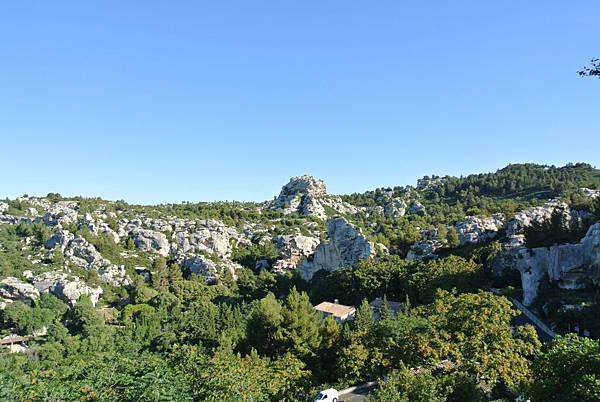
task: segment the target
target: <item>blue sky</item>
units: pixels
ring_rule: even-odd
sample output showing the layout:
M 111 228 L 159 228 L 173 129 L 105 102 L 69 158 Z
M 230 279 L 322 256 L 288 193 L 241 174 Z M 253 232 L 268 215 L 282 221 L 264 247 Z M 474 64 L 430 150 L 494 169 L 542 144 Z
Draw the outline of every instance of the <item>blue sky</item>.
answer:
M 570 161 L 584 161 L 600 166 L 600 80 L 578 78 L 576 71 L 600 54 L 600 1 L 577 1 L 388 1 L 366 2 L 330 1 L 31 1 L 3 2 L 0 13 L 0 197 L 55 192 L 147 203 L 212 200 L 262 200 L 272 198 L 291 175 L 312 174 L 326 180 L 331 193 L 350 193 L 385 186 L 411 184 L 425 174 L 467 174 L 494 170 L 512 162 L 536 162 L 561 165 Z

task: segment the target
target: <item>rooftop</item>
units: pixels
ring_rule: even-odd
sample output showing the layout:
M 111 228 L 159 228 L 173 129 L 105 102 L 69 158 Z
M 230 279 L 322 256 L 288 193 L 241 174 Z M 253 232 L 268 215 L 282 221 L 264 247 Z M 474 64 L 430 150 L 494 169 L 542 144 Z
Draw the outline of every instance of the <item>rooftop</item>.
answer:
M 356 309 L 352 306 L 348 306 L 336 303 L 327 302 L 323 302 L 313 307 L 317 310 L 324 313 L 330 314 L 336 317 L 343 317 L 351 313 Z

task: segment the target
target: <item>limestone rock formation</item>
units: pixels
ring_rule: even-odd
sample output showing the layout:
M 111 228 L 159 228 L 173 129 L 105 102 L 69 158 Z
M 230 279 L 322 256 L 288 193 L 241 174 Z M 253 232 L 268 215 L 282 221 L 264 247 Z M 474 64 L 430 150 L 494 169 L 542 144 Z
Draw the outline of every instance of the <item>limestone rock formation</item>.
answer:
M 9 210 L 9 206 L 8 204 L 4 202 L 0 202 L 0 214 L 6 213 L 5 212 Z
M 115 243 L 119 243 L 120 237 L 116 231 L 111 228 L 108 224 L 99 219 L 95 219 L 91 214 L 86 213 L 81 221 L 82 224 L 87 226 L 90 232 L 96 236 L 101 235 L 105 236 L 111 239 Z
M 407 210 L 407 204 L 403 199 L 399 198 L 394 198 L 388 203 L 384 206 L 384 210 L 383 212 L 385 216 L 391 218 L 396 219 L 405 215 Z
M 156 231 L 145 229 L 135 229 L 131 232 L 134 243 L 140 250 L 148 252 L 153 252 L 165 257 L 169 255 L 170 249 L 170 245 L 165 234 Z
M 526 248 L 510 249 L 499 255 L 494 262 L 494 267 L 497 273 L 507 269 L 517 269 L 521 275 L 524 296 L 523 303 L 528 306 L 536 299 L 541 282 L 547 279 L 561 288 L 570 289 L 576 289 L 585 287 L 589 283 L 600 286 L 600 221 L 590 227 L 586 235 L 579 243 L 558 245 L 550 247 L 543 247 L 531 249 Z
M 275 272 L 282 272 L 286 270 L 295 270 L 300 262 L 313 254 L 320 242 L 318 238 L 307 236 L 296 234 L 298 235 L 281 235 L 276 238 L 276 242 L 279 253 L 279 258 L 272 267 Z
M 545 203 L 541 206 L 528 208 L 517 213 L 514 218 L 508 221 L 506 225 L 506 233 L 508 240 L 507 247 L 519 247 L 524 245 L 525 241 L 525 229 L 535 224 L 541 224 L 551 219 L 552 216 L 555 212 L 563 214 L 563 221 L 569 226 L 580 223 L 584 214 L 578 211 L 573 210 L 565 202 L 557 200 L 552 200 Z
M 18 301 L 28 304 L 35 300 L 39 297 L 39 291 L 32 285 L 22 281 L 14 277 L 6 277 L 0 281 L 0 301 L 3 305 L 7 302 Z M 3 302 L 2 299 L 6 299 Z
M 443 186 L 447 179 L 444 177 L 432 177 L 426 176 L 422 178 L 417 180 L 417 189 L 422 191 L 426 190 L 435 189 Z
M 416 261 L 431 259 L 437 259 L 438 257 L 434 252 L 441 247 L 442 247 L 442 243 L 438 241 L 434 240 L 425 240 L 416 242 L 412 245 L 407 254 L 406 259 L 411 260 L 418 260 Z
M 408 209 L 408 213 L 415 214 L 421 213 L 425 213 L 426 211 L 426 209 L 424 205 L 418 201 L 416 200 L 414 200 Z
M 320 180 L 308 175 L 293 177 L 283 188 L 273 204 L 274 208 L 281 209 L 286 214 L 297 212 L 303 215 L 310 215 L 325 219 L 327 218 L 326 207 L 341 213 L 356 213 L 359 209 L 347 203 L 337 196 L 328 195 L 324 181 Z
M 43 221 L 46 225 L 51 226 L 60 226 L 75 223 L 78 221 L 78 215 L 75 209 L 78 205 L 78 202 L 68 201 L 60 201 L 54 205 L 50 206 L 46 211 L 43 217 Z
M 207 252 L 215 255 L 221 258 L 231 258 L 232 247 L 240 244 L 246 244 L 250 242 L 234 228 L 230 227 L 219 221 L 214 219 L 196 220 L 195 227 L 184 230 L 178 231 L 173 235 L 174 241 L 172 248 L 173 253 L 190 253 Z
M 580 187 L 579 192 L 585 196 L 589 197 L 593 199 L 600 198 L 600 190 L 597 189 L 581 188 Z
M 63 255 L 79 267 L 96 271 L 103 282 L 110 283 L 117 285 L 128 285 L 130 281 L 126 274 L 123 266 L 117 266 L 101 255 L 96 248 L 81 236 L 76 236 L 65 230 L 58 230 L 46 243 L 46 247 L 51 250 L 59 247 Z
M 184 269 L 188 269 L 191 274 L 199 275 L 203 277 L 207 284 L 215 284 L 229 275 L 233 280 L 237 280 L 236 270 L 242 268 L 239 264 L 233 262 L 228 260 L 220 260 L 216 262 L 202 255 L 196 255 L 198 256 L 189 257 L 182 261 L 181 265 Z
M 489 241 L 495 238 L 499 229 L 501 228 L 504 222 L 504 216 L 501 214 L 495 214 L 488 218 L 481 218 L 473 216 L 468 216 L 462 221 L 458 222 L 455 226 L 459 239 L 460 245 L 471 244 L 476 244 Z
M 328 220 L 328 234 L 329 240 L 318 245 L 312 257 L 312 261 L 305 261 L 300 265 L 299 270 L 301 277 L 306 280 L 310 280 L 315 272 L 320 270 L 333 271 L 339 268 L 349 266 L 354 266 L 360 261 L 373 257 L 376 253 L 376 249 L 374 243 L 368 241 L 364 235 L 344 218 L 337 218 Z
M 64 254 L 66 248 L 69 244 L 75 237 L 73 234 L 66 230 L 57 230 L 47 241 L 45 245 L 47 248 L 52 249 L 59 247 L 61 252 Z
M 78 299 L 83 295 L 88 295 L 93 305 L 95 306 L 103 292 L 102 287 L 89 287 L 80 277 L 74 277 L 60 271 L 48 272 L 35 276 L 31 276 L 29 280 L 34 288 L 41 293 L 48 292 L 56 296 L 66 302 L 72 307 L 76 304 Z

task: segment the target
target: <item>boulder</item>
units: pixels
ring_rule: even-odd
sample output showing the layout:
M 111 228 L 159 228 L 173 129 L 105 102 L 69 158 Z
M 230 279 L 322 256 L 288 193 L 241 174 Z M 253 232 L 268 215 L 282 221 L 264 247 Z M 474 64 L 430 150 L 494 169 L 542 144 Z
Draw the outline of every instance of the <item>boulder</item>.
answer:
M 27 304 L 30 304 L 39 297 L 39 291 L 31 284 L 21 281 L 14 277 L 8 277 L 0 280 L 0 298 L 7 299 L 11 301 L 20 301 Z
M 579 191 L 582 195 L 595 199 L 600 198 L 600 190 L 594 189 L 584 188 L 580 188 Z
M 399 198 L 394 198 L 388 203 L 384 207 L 383 213 L 387 217 L 394 219 L 405 216 L 407 209 L 407 204 L 403 199 Z
M 296 269 L 300 262 L 313 254 L 320 242 L 320 240 L 314 237 L 297 234 L 298 235 L 281 235 L 276 238 L 276 242 L 279 253 L 279 258 L 275 263 L 273 267 L 274 271 L 279 272 Z
M 71 224 L 78 222 L 78 215 L 75 209 L 78 205 L 78 202 L 66 201 L 59 201 L 59 202 L 50 207 L 45 213 L 42 219 L 45 224 L 51 226 L 59 226 Z
M 426 211 L 426 210 L 425 206 L 418 201 L 416 200 L 414 200 L 411 204 L 408 210 L 408 213 L 415 214 L 423 213 L 423 215 Z
M 80 277 L 74 277 L 60 271 L 48 272 L 30 278 L 34 288 L 43 293 L 45 292 L 50 293 L 63 300 L 72 307 L 82 295 L 88 295 L 93 305 L 95 306 L 103 292 L 102 287 L 89 287 Z
M 440 242 L 432 240 L 425 240 L 423 241 L 418 241 L 412 245 L 407 254 L 406 259 L 409 260 L 418 260 L 416 261 L 431 259 L 437 259 L 438 257 L 434 252 L 443 245 Z
M 165 257 L 169 255 L 170 249 L 170 245 L 165 234 L 151 230 L 145 229 L 134 229 L 131 233 L 135 245 L 141 250 L 147 252 L 153 252 Z
M 367 240 L 360 230 L 356 228 L 344 218 L 335 218 L 328 220 L 328 241 L 317 246 L 312 257 L 312 261 L 304 261 L 299 268 L 299 272 L 302 278 L 306 280 L 310 280 L 316 271 L 323 270 L 331 272 L 343 267 L 355 266 L 360 261 L 373 257 L 376 253 L 375 245 L 371 242 Z
M 8 211 L 9 207 L 9 205 L 8 204 L 4 202 L 0 202 L 0 214 L 2 214 Z
M 504 223 L 504 218 L 502 214 L 495 214 L 488 218 L 481 218 L 473 216 L 468 216 L 462 221 L 455 224 L 455 228 L 461 245 L 472 244 L 476 244 L 490 241 L 496 237 L 497 233 Z
M 73 234 L 66 230 L 58 230 L 45 242 L 45 247 L 49 249 L 53 249 L 59 247 L 62 253 L 64 254 L 65 250 L 69 244 L 75 237 Z
M 173 235 L 174 243 L 172 249 L 176 254 L 207 252 L 215 255 L 221 258 L 231 258 L 232 246 L 240 244 L 247 244 L 250 242 L 234 228 L 228 226 L 218 220 L 210 219 L 196 221 L 195 228 L 192 228 L 177 232 Z
M 224 260 L 214 261 L 202 255 L 198 255 L 189 258 L 185 258 L 181 264 L 183 268 L 188 269 L 191 274 L 202 276 L 207 284 L 218 284 L 226 275 L 230 275 L 233 280 L 237 280 L 236 270 L 242 268 L 241 265 L 228 260 Z
M 81 224 L 87 226 L 90 232 L 96 236 L 102 235 L 107 237 L 111 239 L 115 243 L 120 243 L 120 237 L 118 233 L 114 230 L 107 224 L 100 219 L 95 219 L 90 213 L 86 213 L 81 221 Z

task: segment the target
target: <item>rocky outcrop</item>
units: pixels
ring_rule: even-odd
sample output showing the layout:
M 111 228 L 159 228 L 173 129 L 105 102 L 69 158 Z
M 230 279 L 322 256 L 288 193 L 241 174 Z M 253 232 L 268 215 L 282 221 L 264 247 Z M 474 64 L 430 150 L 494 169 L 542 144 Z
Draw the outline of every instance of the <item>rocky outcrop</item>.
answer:
M 422 213 L 422 214 L 426 213 L 426 209 L 425 206 L 418 201 L 416 200 L 414 200 L 411 204 L 408 210 L 408 213 L 415 214 L 417 214 Z
M 514 218 L 508 221 L 506 225 L 506 234 L 508 240 L 505 245 L 510 248 L 520 247 L 525 244 L 525 229 L 535 224 L 542 224 L 551 219 L 554 213 L 559 213 L 563 215 L 562 220 L 568 227 L 581 223 L 585 213 L 573 210 L 565 202 L 557 200 L 552 200 L 545 203 L 541 206 L 528 208 L 517 213 Z
M 299 268 L 299 272 L 302 278 L 306 280 L 310 280 L 316 271 L 323 270 L 330 272 L 342 267 L 347 267 L 356 265 L 360 261 L 373 257 L 376 253 L 375 244 L 367 240 L 360 230 L 356 228 L 343 218 L 336 218 L 328 220 L 328 234 L 329 240 L 318 245 L 312 257 L 312 261 L 306 261 L 301 264 Z
M 481 218 L 473 216 L 468 216 L 462 221 L 454 225 L 461 245 L 472 244 L 476 244 L 490 241 L 496 237 L 497 233 L 504 223 L 504 216 L 501 214 L 495 214 L 488 218 Z
M 384 206 L 384 210 L 383 212 L 385 216 L 391 218 L 396 219 L 405 215 L 407 210 L 407 204 L 403 199 L 399 198 L 394 198 L 388 203 Z
M 39 291 L 31 284 L 21 281 L 14 277 L 8 277 L 0 280 L 0 302 L 4 306 L 8 302 L 19 301 L 28 304 L 30 304 L 39 297 Z
M 74 208 L 78 206 L 77 202 L 67 201 L 61 201 L 48 208 L 43 217 L 43 221 L 46 225 L 53 226 L 61 226 L 76 223 L 78 220 L 78 216 L 77 212 Z
M 296 234 L 298 235 L 281 235 L 276 238 L 276 242 L 279 253 L 279 258 L 272 267 L 275 272 L 283 272 L 286 270 L 292 270 L 296 269 L 299 263 L 303 260 L 312 255 L 319 244 L 320 240 L 314 237 L 307 236 Z
M 435 251 L 443 246 L 441 242 L 434 240 L 426 240 L 422 241 L 419 241 L 413 244 L 409 250 L 406 257 L 407 260 L 416 260 L 416 261 L 432 259 L 437 259 L 438 257 L 435 253 Z
M 446 177 L 432 177 L 426 176 L 417 180 L 417 189 L 422 191 L 427 190 L 436 189 L 443 186 L 446 181 Z
M 64 255 L 66 249 L 69 244 L 75 237 L 73 234 L 66 230 L 57 230 L 46 242 L 45 246 L 50 249 L 54 249 L 58 247 Z
M 561 288 L 570 289 L 583 288 L 589 284 L 600 285 L 600 222 L 590 227 L 586 235 L 579 243 L 558 245 L 550 247 L 509 249 L 497 257 L 493 264 L 496 273 L 501 273 L 507 269 L 515 269 L 520 271 L 524 295 L 523 303 L 528 306 L 536 299 L 540 285 L 545 279 L 555 284 Z
M 298 212 L 303 215 L 309 215 L 318 217 L 322 219 L 327 219 L 326 207 L 341 213 L 356 213 L 359 209 L 343 201 L 340 197 L 327 194 L 325 182 L 308 175 L 292 177 L 288 183 L 283 187 L 279 195 L 273 203 L 274 208 L 280 209 L 286 214 Z
M 61 299 L 71 306 L 74 306 L 82 295 L 88 295 L 93 305 L 96 305 L 103 292 L 102 287 L 90 287 L 80 278 L 71 276 L 60 271 L 48 272 L 35 276 L 30 276 L 29 280 L 37 291 L 43 293 L 50 293 Z
M 131 233 L 133 241 L 138 248 L 143 251 L 156 253 L 165 257 L 169 255 L 170 249 L 170 245 L 165 234 L 151 230 L 145 229 L 134 229 Z
M 233 280 L 237 280 L 236 270 L 242 268 L 240 265 L 228 260 L 224 260 L 214 261 L 202 255 L 199 255 L 187 258 L 182 261 L 181 266 L 192 274 L 202 276 L 205 280 L 207 284 L 216 284 L 228 276 Z
M 587 197 L 594 199 L 600 198 L 600 190 L 594 189 L 584 188 L 580 188 L 579 191 L 581 194 Z
M 118 285 L 128 285 L 130 281 L 125 272 L 124 266 L 118 266 L 112 263 L 101 255 L 92 244 L 80 236 L 76 236 L 65 230 L 58 230 L 46 243 L 46 248 L 53 250 L 59 246 L 64 256 L 76 265 L 84 269 L 96 271 L 103 282 Z
M 0 214 L 2 214 L 8 211 L 9 207 L 9 205 L 8 204 L 4 202 L 0 202 Z
M 86 226 L 93 235 L 97 236 L 101 235 L 109 238 L 115 243 L 119 243 L 120 237 L 116 231 L 111 228 L 108 224 L 99 219 L 95 219 L 90 213 L 84 215 L 83 219 L 81 221 L 82 224 Z
M 219 221 L 214 219 L 208 219 L 204 220 L 198 220 L 193 228 L 176 232 L 173 236 L 174 240 L 172 251 L 177 254 L 207 252 L 215 255 L 221 258 L 230 258 L 233 246 L 241 244 L 247 244 L 250 242 L 234 228 L 230 227 Z

